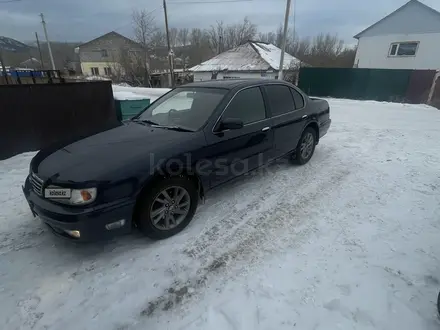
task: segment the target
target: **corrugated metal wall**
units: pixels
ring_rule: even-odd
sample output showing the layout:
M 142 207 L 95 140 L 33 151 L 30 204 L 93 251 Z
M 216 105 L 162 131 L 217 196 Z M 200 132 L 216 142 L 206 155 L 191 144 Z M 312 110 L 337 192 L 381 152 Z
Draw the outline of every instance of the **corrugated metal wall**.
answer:
M 61 143 L 97 133 L 120 124 L 116 116 L 111 81 L 102 81 L 90 82 L 55 84 L 8 85 L 0 85 L 0 160 L 10 157 L 18 153 L 42 149 L 56 143 Z
M 370 100 L 398 102 L 424 103 L 427 99 L 435 71 L 427 70 L 422 71 L 408 70 L 366 69 L 338 68 L 301 68 L 299 78 L 299 87 L 308 94 L 315 96 L 343 98 L 363 100 Z

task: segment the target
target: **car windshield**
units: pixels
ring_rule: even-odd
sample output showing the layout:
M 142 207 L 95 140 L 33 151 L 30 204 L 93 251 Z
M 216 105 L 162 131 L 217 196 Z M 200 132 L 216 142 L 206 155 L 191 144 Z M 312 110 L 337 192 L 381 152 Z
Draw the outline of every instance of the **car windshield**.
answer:
M 193 131 L 199 130 L 206 122 L 227 92 L 225 89 L 207 88 L 177 88 L 162 98 L 155 102 L 142 113 L 136 120 L 144 121 L 166 127 L 178 127 Z

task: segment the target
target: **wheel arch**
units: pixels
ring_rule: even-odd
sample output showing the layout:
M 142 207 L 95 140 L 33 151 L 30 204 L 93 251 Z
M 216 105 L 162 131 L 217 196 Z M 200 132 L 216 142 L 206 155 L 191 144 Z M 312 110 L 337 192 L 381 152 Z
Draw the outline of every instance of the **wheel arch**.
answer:
M 316 133 L 316 144 L 318 144 L 319 140 L 319 126 L 317 122 L 315 121 L 311 121 L 305 126 L 301 135 L 303 134 L 306 129 L 310 127 L 314 129 Z
M 201 179 L 194 169 L 182 169 L 178 171 L 175 169 L 168 169 L 162 168 L 157 170 L 154 174 L 150 176 L 146 179 L 140 184 L 140 188 L 137 194 L 133 214 L 133 224 L 136 224 L 136 219 L 138 218 L 140 210 L 140 201 L 145 195 L 149 188 L 157 182 L 168 178 L 175 177 L 185 177 L 192 181 L 196 187 L 199 197 L 203 202 L 205 195 L 205 188 Z

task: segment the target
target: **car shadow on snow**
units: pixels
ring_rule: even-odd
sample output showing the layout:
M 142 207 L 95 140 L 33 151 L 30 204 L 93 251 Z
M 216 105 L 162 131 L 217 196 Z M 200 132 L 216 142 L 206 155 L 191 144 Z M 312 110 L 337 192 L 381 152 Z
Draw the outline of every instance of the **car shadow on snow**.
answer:
M 166 240 L 187 239 L 190 231 L 202 221 L 206 222 L 209 216 L 216 213 L 217 206 L 230 199 L 230 196 L 238 195 L 248 190 L 259 189 L 263 181 L 267 183 L 281 173 L 289 172 L 288 175 L 298 173 L 299 168 L 313 167 L 313 165 L 326 159 L 331 155 L 331 149 L 327 148 L 317 148 L 311 161 L 307 164 L 301 167 L 295 166 L 288 158 L 282 158 L 249 173 L 243 175 L 227 183 L 220 187 L 209 192 L 204 203 L 200 203 L 194 218 L 185 230 L 173 237 Z M 45 229 L 44 239 L 49 241 L 48 243 L 55 247 L 61 254 L 66 253 L 73 254 L 82 259 L 96 258 L 100 255 L 111 253 L 112 255 L 125 253 L 135 249 L 146 249 L 156 246 L 157 242 L 144 236 L 134 228 L 131 233 L 121 236 L 115 237 L 111 239 L 85 243 L 72 241 L 58 237 L 52 234 L 49 229 Z

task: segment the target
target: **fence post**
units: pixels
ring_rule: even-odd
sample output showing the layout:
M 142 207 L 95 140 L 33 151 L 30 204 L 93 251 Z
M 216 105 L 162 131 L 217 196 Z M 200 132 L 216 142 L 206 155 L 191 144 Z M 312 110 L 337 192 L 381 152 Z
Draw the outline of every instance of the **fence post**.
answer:
M 33 71 L 30 71 L 30 72 L 32 79 L 33 83 L 36 84 L 35 76 L 34 75 Z
M 434 76 L 430 91 L 427 102 L 427 104 L 431 104 L 434 94 L 436 87 L 437 80 L 440 78 L 440 71 L 437 71 L 437 72 Z
M 53 83 L 52 74 L 51 70 L 49 70 L 47 71 L 48 77 L 48 83 L 51 84 Z

